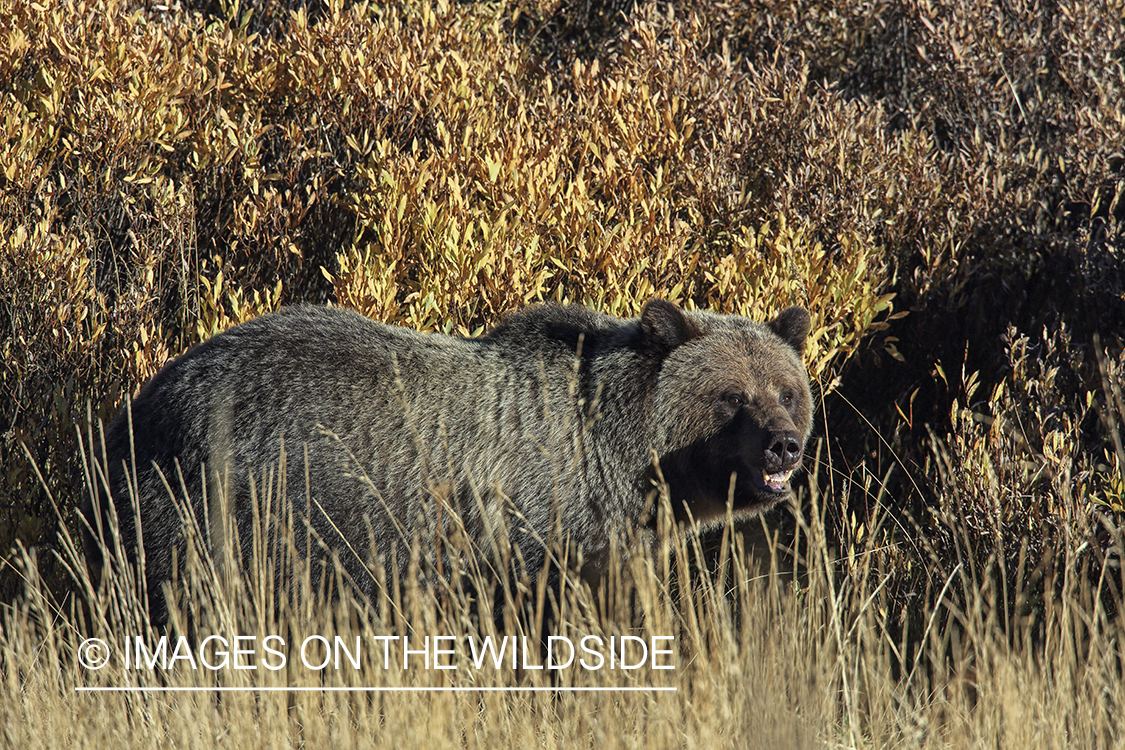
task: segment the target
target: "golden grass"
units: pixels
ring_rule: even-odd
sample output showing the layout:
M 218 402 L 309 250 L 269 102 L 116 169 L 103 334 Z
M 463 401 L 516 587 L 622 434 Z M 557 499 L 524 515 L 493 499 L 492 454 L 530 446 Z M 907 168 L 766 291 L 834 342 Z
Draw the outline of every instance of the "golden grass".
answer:
M 934 586 L 903 599 L 889 595 L 881 517 L 861 542 L 842 554 L 825 539 L 823 498 L 814 495 L 792 509 L 799 520 L 793 546 L 784 549 L 765 523 L 750 543 L 727 527 L 715 549 L 705 552 L 695 535 L 664 527 L 651 551 L 614 566 L 601 592 L 567 575 L 560 595 L 542 579 L 510 584 L 470 572 L 448 584 L 421 575 L 391 580 L 377 567 L 382 592 L 376 601 L 318 596 L 299 562 L 293 598 L 277 597 L 271 564 L 292 565 L 284 554 L 258 554 L 243 578 L 207 551 L 203 532 L 189 528 L 189 559 L 183 578 L 169 587 L 180 603 L 167 632 L 148 626 L 129 567 L 112 565 L 96 590 L 72 541 L 66 538 L 61 558 L 77 577 L 76 593 L 59 600 L 40 582 L 34 555 L 19 555 L 25 593 L 0 613 L 0 674 L 7 698 L 0 703 L 0 732 L 11 747 L 302 747 L 315 746 L 398 747 L 856 747 L 934 748 L 1119 747 L 1123 742 L 1122 621 L 1102 606 L 1106 589 L 1120 584 L 1120 533 L 1096 575 L 1077 563 L 1082 545 L 1065 546 L 1062 574 L 1047 573 L 1033 581 L 1004 581 L 997 574 L 997 550 L 962 548 L 952 567 L 932 557 Z M 474 665 L 468 638 L 527 637 L 532 646 L 526 664 L 543 664 L 540 642 L 549 636 L 673 637 L 670 654 L 635 670 L 570 668 L 549 670 Z M 426 668 L 417 654 L 403 670 L 400 642 L 391 642 L 389 669 L 378 636 L 453 636 L 442 662 L 457 669 Z M 319 670 L 302 664 L 298 644 L 311 635 L 342 639 L 361 661 Z M 194 653 L 198 667 L 181 657 L 165 669 L 123 665 L 129 635 L 154 649 L 162 635 L 169 639 L 167 655 Z M 250 654 L 232 658 L 257 669 L 206 669 L 222 655 L 201 645 L 208 635 L 251 637 Z M 85 638 L 103 638 L 115 655 L 101 670 L 86 670 L 78 660 Z M 316 665 L 328 654 L 314 643 L 307 660 Z M 89 687 L 144 688 L 129 692 L 87 692 Z M 279 656 L 263 650 L 263 643 L 288 656 L 283 669 Z M 493 610 L 497 590 L 508 605 Z

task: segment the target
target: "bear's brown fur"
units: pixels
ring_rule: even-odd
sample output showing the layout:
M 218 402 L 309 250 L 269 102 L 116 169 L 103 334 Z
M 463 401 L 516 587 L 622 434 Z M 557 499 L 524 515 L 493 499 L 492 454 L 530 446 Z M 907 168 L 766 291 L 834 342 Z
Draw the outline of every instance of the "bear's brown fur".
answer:
M 249 321 L 194 347 L 162 369 L 108 427 L 106 442 L 109 481 L 124 548 L 135 555 L 137 535 L 129 488 L 134 472 L 151 604 L 158 618 L 164 609 L 159 586 L 172 575 L 173 549 L 184 559 L 184 531 L 165 482 L 185 498 L 201 528 L 218 529 L 216 513 L 229 508 L 244 553 L 252 548 L 251 477 L 261 478 L 286 450 L 286 480 L 300 555 L 338 553 L 350 577 L 365 589 L 371 554 L 404 564 L 415 539 L 424 545 L 457 519 L 475 552 L 487 558 L 496 528 L 508 528 L 528 573 L 541 569 L 551 544 L 566 543 L 590 561 L 603 561 L 613 534 L 645 522 L 651 506 L 655 454 L 678 513 L 707 522 L 725 516 L 729 498 L 737 515 L 760 512 L 790 494 L 789 477 L 799 467 L 811 424 L 812 403 L 801 355 L 810 326 L 807 311 L 791 307 L 766 325 L 733 315 L 686 311 L 654 299 L 637 319 L 623 320 L 578 307 L 538 306 L 516 313 L 481 338 L 467 339 L 385 326 L 343 309 L 299 306 Z M 108 541 L 111 519 L 88 504 L 84 516 Z

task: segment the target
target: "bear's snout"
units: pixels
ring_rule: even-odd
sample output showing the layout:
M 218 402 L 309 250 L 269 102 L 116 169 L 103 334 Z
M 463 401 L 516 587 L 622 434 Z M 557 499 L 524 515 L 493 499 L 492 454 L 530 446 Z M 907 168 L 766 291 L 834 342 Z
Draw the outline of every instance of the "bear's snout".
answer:
M 767 441 L 768 447 L 763 451 L 764 469 L 767 473 L 773 473 L 793 470 L 801 463 L 803 451 L 801 438 L 794 432 L 786 432 L 786 433 L 772 434 Z

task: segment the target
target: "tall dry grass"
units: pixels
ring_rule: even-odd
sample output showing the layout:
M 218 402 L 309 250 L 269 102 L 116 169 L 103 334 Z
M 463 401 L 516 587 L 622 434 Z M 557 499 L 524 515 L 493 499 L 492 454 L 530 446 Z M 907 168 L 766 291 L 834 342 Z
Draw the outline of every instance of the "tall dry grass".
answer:
M 287 554 L 284 534 L 269 539 L 261 522 L 249 566 L 224 565 L 233 552 L 215 553 L 209 532 L 189 523 L 185 572 L 167 588 L 177 603 L 167 630 L 149 625 L 141 589 L 121 549 L 111 550 L 99 584 L 91 580 L 76 540 L 65 537 L 60 560 L 75 576 L 74 594 L 59 598 L 40 581 L 36 556 L 22 551 L 18 563 L 25 592 L 0 612 L 0 674 L 7 698 L 0 702 L 0 735 L 9 747 L 281 747 L 338 746 L 373 747 L 990 747 L 1118 747 L 1123 741 L 1122 620 L 1104 604 L 1107 591 L 1121 586 L 1121 532 L 1115 531 L 1109 555 L 1092 571 L 1080 539 L 1060 549 L 1067 558 L 1033 579 L 1003 580 L 1003 543 L 982 549 L 949 518 L 958 560 L 930 555 L 934 585 L 904 599 L 887 591 L 896 557 L 881 532 L 894 517 L 883 512 L 844 551 L 829 542 L 825 522 L 832 500 L 818 494 L 813 492 L 791 507 L 797 522 L 787 545 L 765 522 L 753 536 L 727 528 L 712 548 L 659 516 L 659 530 L 649 552 L 620 557 L 599 591 L 567 573 L 557 587 L 540 578 L 511 583 L 471 569 L 434 581 L 415 558 L 407 575 L 397 577 L 375 563 L 379 594 L 372 602 L 327 577 L 337 595 L 324 594 L 325 578 Z M 583 636 L 673 636 L 667 669 L 595 669 L 474 668 L 468 638 L 528 637 L 527 665 L 543 664 L 542 645 L 548 636 L 566 636 L 576 643 Z M 454 636 L 442 663 L 458 665 L 453 671 L 425 667 L 417 654 L 403 670 L 399 643 L 390 643 L 390 669 L 385 666 L 381 636 Z M 300 662 L 298 644 L 311 634 L 362 644 L 359 669 L 342 657 L 339 668 L 311 669 Z M 132 637 L 154 647 L 164 635 L 172 656 L 179 640 L 201 660 L 195 669 L 183 657 L 164 669 L 122 665 Z M 257 669 L 207 669 L 199 649 L 208 635 L 256 637 L 240 661 Z M 85 669 L 79 659 L 86 638 L 101 638 L 115 655 L 103 669 Z M 89 483 L 104 484 L 97 456 L 86 453 Z M 286 586 L 274 584 L 287 565 L 297 571 Z M 267 481 L 259 501 L 279 508 Z M 279 658 L 263 650 L 267 643 L 288 656 L 283 669 Z M 315 665 L 325 653 L 315 643 L 308 660 Z M 131 688 L 128 692 L 91 691 L 87 688 Z M 212 664 L 222 655 L 203 648 Z

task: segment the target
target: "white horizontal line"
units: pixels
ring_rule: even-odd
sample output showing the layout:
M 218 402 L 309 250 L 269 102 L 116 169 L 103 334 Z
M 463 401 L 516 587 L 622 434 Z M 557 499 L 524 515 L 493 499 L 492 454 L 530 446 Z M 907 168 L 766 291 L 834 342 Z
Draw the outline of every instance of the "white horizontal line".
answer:
M 75 692 L 287 692 L 291 691 L 296 692 L 677 692 L 677 687 L 540 687 L 528 686 L 524 687 L 468 686 L 422 687 L 313 687 L 305 686 L 283 687 L 237 687 L 231 686 L 139 687 L 89 686 L 87 687 L 75 687 Z

